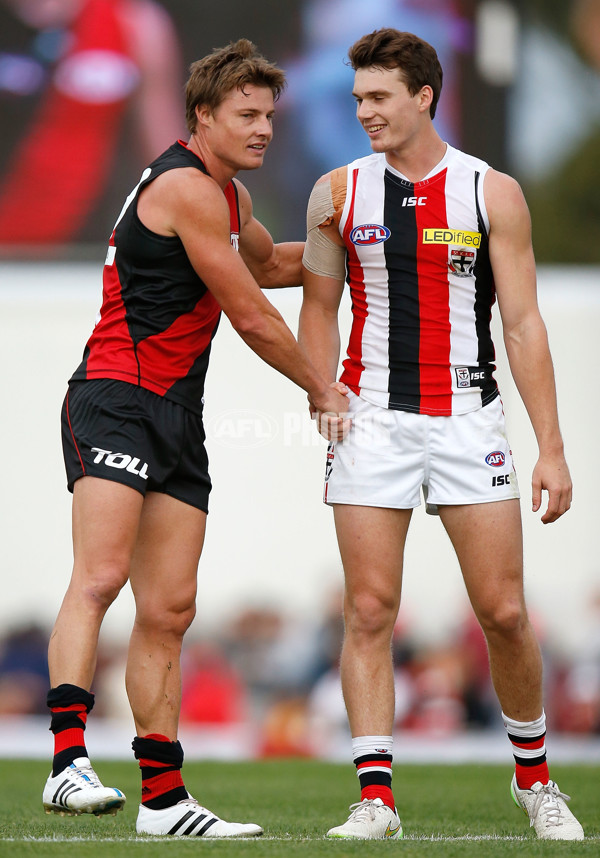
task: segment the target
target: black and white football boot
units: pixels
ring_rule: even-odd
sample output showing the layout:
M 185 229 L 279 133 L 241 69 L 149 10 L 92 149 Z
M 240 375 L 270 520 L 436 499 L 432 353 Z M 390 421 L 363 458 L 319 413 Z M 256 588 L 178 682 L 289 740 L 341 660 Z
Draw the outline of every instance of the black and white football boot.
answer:
M 56 776 L 49 775 L 43 793 L 43 806 L 46 813 L 54 813 L 73 816 L 88 812 L 97 816 L 108 814 L 113 815 L 123 808 L 127 798 L 123 792 L 115 788 L 104 787 L 91 765 L 90 760 L 86 757 L 80 757 Z
M 224 821 L 190 797 L 166 808 L 154 810 L 140 804 L 136 827 L 137 834 L 182 837 L 226 838 L 243 838 L 259 836 L 263 834 L 263 829 L 258 825 Z

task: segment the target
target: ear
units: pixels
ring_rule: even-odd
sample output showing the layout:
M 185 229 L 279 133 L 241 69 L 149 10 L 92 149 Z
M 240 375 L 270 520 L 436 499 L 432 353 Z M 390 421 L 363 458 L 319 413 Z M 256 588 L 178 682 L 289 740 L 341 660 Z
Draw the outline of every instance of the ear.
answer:
M 422 88 L 418 94 L 418 98 L 419 110 L 422 112 L 428 112 L 433 99 L 433 91 L 431 86 L 425 84 Z
M 206 127 L 210 125 L 212 120 L 213 114 L 209 107 L 205 103 L 200 105 L 196 105 L 195 109 L 195 113 L 197 121 L 197 125 L 201 125 Z

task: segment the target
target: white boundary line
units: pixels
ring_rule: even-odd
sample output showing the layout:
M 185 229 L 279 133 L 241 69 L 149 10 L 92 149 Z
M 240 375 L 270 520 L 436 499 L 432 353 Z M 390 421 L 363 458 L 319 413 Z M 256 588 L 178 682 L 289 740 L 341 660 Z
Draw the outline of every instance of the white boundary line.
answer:
M 183 837 L 148 837 L 133 835 L 129 837 L 75 836 L 71 837 L 58 835 L 56 836 L 46 836 L 0 837 L 0 842 L 64 843 L 69 842 L 128 843 L 154 843 L 162 845 L 168 842 L 179 843 L 195 838 Z M 430 843 L 441 842 L 541 842 L 526 835 L 476 835 L 446 836 L 438 834 L 429 836 L 423 835 L 408 835 L 401 839 L 407 842 L 426 842 Z M 244 838 L 206 838 L 212 842 L 218 839 L 247 843 L 252 842 L 314 842 L 328 840 L 325 836 L 310 837 L 272 836 L 267 836 Z M 593 842 L 600 841 L 600 836 L 589 836 L 583 842 Z

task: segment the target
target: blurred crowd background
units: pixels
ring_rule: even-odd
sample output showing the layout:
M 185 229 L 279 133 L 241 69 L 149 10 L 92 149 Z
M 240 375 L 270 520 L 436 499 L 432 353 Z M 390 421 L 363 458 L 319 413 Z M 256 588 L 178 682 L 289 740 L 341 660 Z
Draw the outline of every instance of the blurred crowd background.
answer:
M 193 627 L 184 644 L 181 727 L 203 729 L 249 727 L 256 738 L 254 748 L 262 756 L 327 756 L 346 737 L 347 725 L 339 678 L 338 661 L 343 631 L 341 616 L 342 596 L 336 591 L 325 600 L 322 614 L 311 622 L 271 608 L 247 607 L 234 614 L 218 635 L 205 640 Z M 392 649 L 396 676 L 396 731 L 419 740 L 500 729 L 500 714 L 489 676 L 486 645 L 480 629 L 468 608 L 457 619 L 450 637 L 434 644 L 422 640 L 401 608 Z M 545 666 L 545 695 L 550 731 L 580 738 L 600 736 L 600 589 L 583 621 L 588 624 L 587 646 L 572 660 L 554 648 L 539 619 L 533 616 L 541 641 Z M 46 656 L 49 629 L 33 624 L 15 626 L 0 642 L 0 716 L 45 715 L 48 683 Z M 93 718 L 103 717 L 129 724 L 130 714 L 123 683 L 127 646 L 103 637 L 93 691 L 98 695 Z
M 183 88 L 189 63 L 228 41 L 245 35 L 288 72 L 289 84 L 277 107 L 274 141 L 261 172 L 241 176 L 253 195 L 256 213 L 278 240 L 303 238 L 305 206 L 312 184 L 321 173 L 370 151 L 354 116 L 351 69 L 345 63 L 348 46 L 364 33 L 385 25 L 416 32 L 436 46 L 446 73 L 437 124 L 443 138 L 517 177 L 523 187 L 533 215 L 535 256 L 543 265 L 600 265 L 600 0 L 285 0 L 262 0 L 256 3 L 228 0 L 212 5 L 173 0 L 0 0 L 0 259 L 9 262 L 103 261 L 106 242 L 125 195 L 145 165 L 178 137 L 184 137 Z M 340 593 L 322 595 L 323 612 L 310 621 L 290 610 L 242 604 L 208 641 L 192 628 L 184 650 L 183 721 L 198 725 L 253 723 L 259 731 L 264 755 L 318 753 L 332 733 L 346 730 L 337 667 L 342 631 Z M 394 648 L 397 677 L 397 729 L 438 734 L 497 727 L 499 716 L 491 689 L 484 640 L 467 607 L 444 641 L 426 642 L 400 610 Z M 600 590 L 589 602 L 584 646 L 566 658 L 538 622 L 546 664 L 547 706 L 553 729 L 583 735 L 600 734 Z M 18 616 L 0 632 L 0 715 L 45 714 L 47 627 L 35 618 Z M 129 717 L 123 686 L 125 647 L 105 637 L 94 688 L 99 715 Z
M 534 242 L 540 263 L 599 263 L 600 247 L 596 238 L 600 212 L 600 0 L 368 0 L 262 0 L 254 4 L 231 0 L 212 5 L 171 0 L 0 0 L 0 244 L 4 256 L 29 258 L 33 255 L 89 258 L 95 249 L 99 260 L 124 196 L 148 161 L 185 133 L 183 118 L 183 86 L 190 62 L 235 38 L 247 36 L 288 72 L 289 87 L 278 105 L 274 141 L 261 174 L 246 176 L 259 214 L 278 239 L 303 238 L 305 203 L 316 176 L 369 151 L 368 140 L 355 121 L 347 49 L 358 36 L 383 25 L 416 32 L 436 47 L 444 68 L 444 89 L 436 121 L 441 136 L 521 180 L 534 216 Z

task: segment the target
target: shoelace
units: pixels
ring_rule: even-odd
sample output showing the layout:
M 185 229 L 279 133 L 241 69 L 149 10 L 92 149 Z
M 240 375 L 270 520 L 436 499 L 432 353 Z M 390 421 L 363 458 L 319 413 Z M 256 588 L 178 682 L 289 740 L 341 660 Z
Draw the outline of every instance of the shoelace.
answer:
M 74 774 L 86 781 L 86 786 L 99 787 L 103 787 L 97 775 L 91 766 L 79 766 L 72 769 L 73 774 Z
M 545 785 L 537 792 L 531 815 L 530 827 L 534 825 L 534 821 L 539 811 L 543 811 L 547 824 L 557 826 L 561 824 L 561 816 L 562 810 L 558 800 L 570 801 L 570 796 L 561 792 L 555 784 L 551 782 Z
M 219 819 L 216 815 L 203 806 L 199 804 L 197 800 L 190 795 L 187 799 L 183 799 L 176 803 L 179 805 L 193 805 L 195 810 L 202 812 L 202 811 L 212 817 Z
M 358 821 L 364 818 L 368 818 L 368 821 L 373 821 L 375 818 L 375 808 L 373 800 L 365 799 L 361 802 L 358 802 L 349 806 L 351 812 L 348 818 L 348 820 L 352 819 Z

